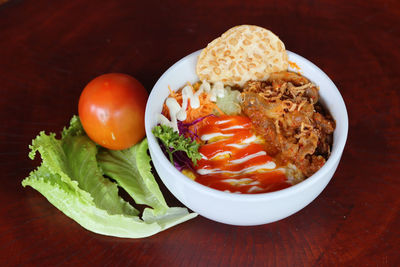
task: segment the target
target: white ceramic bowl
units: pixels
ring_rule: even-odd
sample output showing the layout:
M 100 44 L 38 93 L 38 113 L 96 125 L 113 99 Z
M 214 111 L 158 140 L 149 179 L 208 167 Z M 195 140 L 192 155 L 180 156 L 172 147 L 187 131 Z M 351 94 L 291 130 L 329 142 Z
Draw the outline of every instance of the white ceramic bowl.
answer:
M 188 81 L 192 83 L 198 81 L 195 69 L 198 56 L 201 51 L 197 51 L 185 57 L 176 63 L 165 72 L 157 82 L 151 91 L 146 108 L 145 117 L 145 125 L 149 146 L 150 153 L 156 170 L 163 182 L 173 195 L 189 208 L 201 215 L 212 220 L 233 225 L 257 225 L 269 223 L 285 218 L 302 209 L 317 197 L 326 186 L 332 177 L 339 163 L 346 141 L 348 129 L 348 117 L 345 104 L 337 88 L 327 75 L 315 65 L 306 59 L 292 52 L 288 52 L 289 60 L 296 63 L 300 68 L 302 74 L 320 87 L 321 101 L 329 110 L 336 121 L 336 127 L 333 140 L 332 153 L 324 166 L 315 174 L 298 184 L 276 192 L 257 194 L 237 194 L 220 191 L 207 187 L 188 178 L 179 172 L 164 155 L 151 131 L 157 123 L 157 114 L 161 113 L 163 103 L 169 94 L 168 85 L 173 90 L 180 88 Z

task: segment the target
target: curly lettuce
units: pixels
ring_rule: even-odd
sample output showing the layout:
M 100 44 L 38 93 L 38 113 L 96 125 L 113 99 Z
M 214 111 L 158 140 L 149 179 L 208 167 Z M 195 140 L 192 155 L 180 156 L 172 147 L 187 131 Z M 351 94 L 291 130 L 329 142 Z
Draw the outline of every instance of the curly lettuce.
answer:
M 174 156 L 178 155 L 180 151 L 183 152 L 185 156 L 192 161 L 195 167 L 197 165 L 197 161 L 201 159 L 201 156 L 199 152 L 199 145 L 196 141 L 184 136 L 184 135 L 179 133 L 175 131 L 172 127 L 164 125 L 157 125 L 152 129 L 152 133 L 159 139 L 166 149 L 165 150 L 167 153 L 171 163 L 173 164 L 176 159 Z
M 61 139 L 56 139 L 54 132 L 47 135 L 42 132 L 33 140 L 29 157 L 33 160 L 37 152 L 41 154 L 42 164 L 26 178 L 22 182 L 23 187 L 30 186 L 40 192 L 51 203 L 66 215 L 88 230 L 105 235 L 128 238 L 138 238 L 150 236 L 168 228 L 197 216 L 197 214 L 188 212 L 186 208 L 168 207 L 156 182 L 151 172 L 150 159 L 147 153 L 147 139 L 128 149 L 120 151 L 113 151 L 101 148 L 88 138 L 83 129 L 78 117 L 74 116 L 71 121 L 70 127 L 63 130 Z M 118 195 L 119 186 L 125 189 L 137 204 L 147 205 L 141 217 L 139 211 Z M 109 180 L 106 176 L 111 177 L 114 181 Z

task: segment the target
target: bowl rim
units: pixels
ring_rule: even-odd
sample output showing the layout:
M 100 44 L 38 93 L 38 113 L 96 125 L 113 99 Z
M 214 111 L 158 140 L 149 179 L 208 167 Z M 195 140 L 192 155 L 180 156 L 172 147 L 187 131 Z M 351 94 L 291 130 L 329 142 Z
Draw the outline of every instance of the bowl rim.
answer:
M 283 189 L 276 191 L 264 193 L 250 194 L 239 194 L 221 191 L 201 184 L 187 177 L 174 167 L 163 153 L 147 122 L 151 119 L 148 111 L 150 108 L 154 93 L 159 86 L 161 91 L 162 89 L 159 85 L 166 76 L 180 65 L 185 63 L 190 57 L 197 57 L 203 49 L 200 49 L 184 57 L 175 63 L 164 72 L 153 87 L 151 91 L 146 105 L 145 120 L 145 125 L 146 135 L 149 141 L 149 149 L 152 153 L 152 156 L 158 157 L 162 165 L 166 166 L 167 169 L 172 172 L 171 178 L 163 178 L 162 174 L 158 174 L 162 180 L 167 179 L 176 179 L 178 183 L 183 183 L 187 186 L 193 187 L 194 190 L 201 191 L 206 194 L 218 198 L 222 198 L 237 201 L 247 201 L 251 202 L 284 197 L 295 194 L 314 184 L 328 173 L 333 168 L 335 168 L 335 164 L 339 162 L 346 143 L 348 132 L 348 115 L 345 103 L 338 89 L 331 79 L 316 65 L 307 59 L 293 52 L 287 50 L 288 56 L 290 61 L 300 60 L 307 64 L 327 81 L 333 89 L 333 92 L 339 100 L 340 109 L 343 109 L 344 115 L 344 119 L 340 122 L 343 127 L 342 133 L 337 140 L 333 140 L 337 143 L 337 149 L 333 150 L 330 156 L 326 162 L 316 173 L 299 183 Z

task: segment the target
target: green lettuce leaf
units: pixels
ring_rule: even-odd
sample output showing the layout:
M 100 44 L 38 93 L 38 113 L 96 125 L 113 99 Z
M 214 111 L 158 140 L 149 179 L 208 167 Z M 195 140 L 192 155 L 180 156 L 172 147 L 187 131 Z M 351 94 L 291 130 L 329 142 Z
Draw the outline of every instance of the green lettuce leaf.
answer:
M 86 229 L 96 233 L 119 237 L 139 238 L 151 235 L 163 230 L 161 226 L 156 222 L 150 223 L 146 223 L 142 221 L 136 216 L 124 215 L 120 214 L 114 215 L 110 215 L 107 211 L 97 207 L 86 191 L 80 190 L 76 190 L 67 183 L 62 181 L 60 175 L 51 173 L 46 167 L 42 165 L 27 178 L 22 182 L 23 186 L 29 185 L 38 191 L 48 199 L 48 201 L 69 217 L 74 220 Z
M 109 176 L 117 182 L 120 186 L 124 188 L 137 204 L 141 204 L 153 207 L 156 214 L 163 213 L 168 209 L 168 207 L 156 182 L 152 174 L 151 175 L 150 157 L 147 153 L 148 144 L 146 138 L 144 141 L 126 150 L 112 150 L 104 149 L 97 155 L 98 162 L 105 175 Z
M 151 172 L 150 159 L 147 153 L 147 139 L 129 149 L 122 151 L 111 151 L 101 148 L 100 154 L 98 146 L 87 137 L 81 125 L 78 117 L 73 117 L 69 128 L 63 130 L 62 139 L 57 139 L 53 133 L 46 135 L 43 131 L 33 140 L 29 156 L 33 159 L 37 151 L 41 154 L 42 164 L 26 178 L 21 182 L 24 187 L 28 185 L 40 192 L 57 208 L 85 228 L 96 233 L 120 237 L 138 238 L 152 235 L 196 216 L 198 214 L 188 213 L 187 208 L 169 208 L 166 203 Z M 143 220 L 138 216 L 140 212 L 118 195 L 118 185 L 124 188 L 138 204 L 150 206 L 143 211 Z M 105 174 L 117 180 L 117 184 L 103 176 Z

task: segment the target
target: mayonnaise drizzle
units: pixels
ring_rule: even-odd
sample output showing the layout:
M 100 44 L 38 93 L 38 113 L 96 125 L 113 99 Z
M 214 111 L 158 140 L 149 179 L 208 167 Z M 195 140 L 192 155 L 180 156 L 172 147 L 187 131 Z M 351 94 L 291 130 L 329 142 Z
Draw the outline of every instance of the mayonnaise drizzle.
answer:
M 237 129 L 244 129 L 245 127 L 241 125 L 234 125 L 236 126 L 232 126 L 228 128 L 224 128 L 224 131 L 232 130 Z
M 256 185 L 260 184 L 260 182 L 251 178 L 243 178 L 239 179 L 225 179 L 221 181 L 228 183 L 232 185 L 244 186 L 245 185 Z
M 227 123 L 231 121 L 232 120 L 220 120 L 222 121 L 217 121 L 216 124 L 218 125 Z
M 263 170 L 271 170 L 276 168 L 276 164 L 274 162 L 270 161 L 268 162 L 260 165 L 256 165 L 237 171 L 232 171 L 217 169 L 198 169 L 197 172 L 201 175 L 213 174 L 222 173 L 233 174 L 231 175 L 238 174 L 249 173 L 258 171 Z
M 201 136 L 201 140 L 204 141 L 208 141 L 213 138 L 220 137 L 230 137 L 234 135 L 235 134 L 224 134 L 219 132 L 217 133 L 205 134 Z
M 231 152 L 229 151 L 224 151 L 226 152 L 221 152 L 216 154 L 209 159 L 215 159 L 227 157 L 231 156 Z M 206 160 L 207 159 L 208 161 L 208 158 L 204 156 Z
M 186 113 L 182 114 L 178 114 L 181 109 L 181 107 L 175 98 L 167 98 L 166 102 L 166 106 L 168 107 L 170 115 L 171 120 L 169 120 L 164 116 L 165 115 L 159 114 L 158 118 L 158 122 L 159 124 L 163 124 L 171 127 L 176 131 L 178 131 L 177 123 L 177 119 L 182 120 L 182 116 L 186 117 Z
M 217 82 L 211 86 L 207 81 L 203 81 L 196 93 L 191 85 L 185 86 L 182 90 L 182 105 L 181 107 L 175 98 L 169 97 L 166 101 L 166 105 L 169 110 L 171 120 L 168 120 L 164 115 L 160 114 L 157 119 L 157 123 L 169 126 L 173 128 L 174 130 L 179 132 L 177 125 L 177 120 L 182 121 L 186 120 L 187 116 L 186 111 L 188 107 L 188 101 L 192 109 L 196 109 L 200 107 L 200 101 L 199 96 L 204 92 L 209 94 L 211 102 L 216 102 L 217 97 L 224 97 L 225 93 L 225 89 L 222 82 Z
M 242 149 L 240 148 L 245 148 L 249 144 L 255 142 L 257 139 L 258 138 L 254 135 L 252 135 L 252 136 L 244 140 L 243 140 L 241 144 L 236 144 L 234 143 L 225 145 L 227 146 Z
M 229 163 L 238 164 L 239 164 L 247 161 L 259 156 L 267 155 L 268 154 L 264 151 L 259 151 L 259 152 L 251 154 L 239 159 L 229 161 L 231 162 Z
M 260 191 L 264 190 L 263 189 L 257 186 L 252 186 L 248 191 L 248 193 L 256 192 Z

